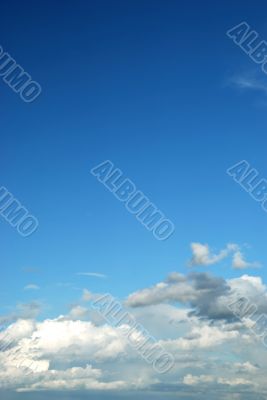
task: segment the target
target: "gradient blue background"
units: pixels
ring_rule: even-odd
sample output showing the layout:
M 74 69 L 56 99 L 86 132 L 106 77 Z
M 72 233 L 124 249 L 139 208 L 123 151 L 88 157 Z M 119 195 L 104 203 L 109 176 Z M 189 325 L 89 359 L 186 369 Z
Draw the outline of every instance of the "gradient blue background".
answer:
M 0 284 L 1 314 L 18 304 L 36 299 L 46 304 L 44 314 L 55 315 L 66 310 L 84 287 L 96 292 L 108 291 L 123 298 L 130 292 L 161 280 L 171 271 L 187 271 L 186 261 L 190 258 L 190 241 L 208 243 L 219 251 L 227 242 L 250 243 L 249 258 L 266 264 L 266 233 L 267 213 L 226 174 L 226 169 L 240 160 L 246 159 L 267 179 L 266 146 L 266 94 L 256 91 L 243 92 L 226 84 L 231 77 L 255 68 L 267 85 L 267 76 L 226 35 L 226 30 L 246 19 L 266 40 L 267 36 L 266 14 L 267 5 L 260 1 L 257 7 L 250 1 L 220 1 L 191 2 L 146 0 L 79 1 L 16 1 L 2 4 L 0 19 L 0 44 L 43 88 L 42 94 L 36 102 L 27 105 L 4 82 L 0 80 L 1 116 L 1 132 L 0 183 L 8 188 L 39 220 L 40 226 L 37 233 L 25 240 L 1 218 L 0 222 L 2 278 Z M 110 160 L 176 224 L 175 234 L 165 242 L 158 242 L 90 173 L 90 169 L 106 159 Z M 238 276 L 241 272 L 232 270 L 226 261 L 214 270 L 225 277 Z M 106 274 L 108 278 L 81 277 L 75 274 L 86 271 Z M 23 287 L 29 283 L 37 283 L 42 289 L 38 292 L 24 292 Z M 39 269 L 34 273 L 24 273 L 25 268 Z M 267 278 L 263 268 L 256 272 Z M 70 283 L 69 288 L 58 283 Z

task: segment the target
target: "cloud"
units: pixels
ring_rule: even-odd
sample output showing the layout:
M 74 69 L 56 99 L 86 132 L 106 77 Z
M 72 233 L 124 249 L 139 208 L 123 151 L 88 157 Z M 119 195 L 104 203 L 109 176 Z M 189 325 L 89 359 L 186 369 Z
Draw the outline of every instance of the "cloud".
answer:
M 131 386 L 125 381 L 108 379 L 101 382 L 102 374 L 101 369 L 92 367 L 91 363 L 98 364 L 116 360 L 124 354 L 128 346 L 126 339 L 120 334 L 120 330 L 105 325 L 98 327 L 88 321 L 67 320 L 61 316 L 56 319 L 39 322 L 26 320 L 19 320 L 10 326 L 0 334 L 0 338 L 3 342 L 12 336 L 12 347 L 3 352 L 0 351 L 0 387 L 15 388 L 19 391 L 44 390 L 86 390 L 112 390 Z M 25 367 L 31 372 L 25 377 Z M 68 366 L 72 364 L 77 366 Z
M 215 264 L 221 261 L 231 254 L 231 253 L 239 247 L 235 244 L 228 244 L 225 249 L 222 250 L 217 254 L 212 253 L 208 244 L 204 244 L 198 243 L 194 242 L 196 243 L 191 243 L 191 249 L 193 254 L 190 263 L 191 266 L 199 265 L 203 265 L 206 266 Z
M 84 289 L 83 292 L 82 300 L 85 301 L 90 301 L 94 299 L 94 294 L 89 291 L 90 290 Z
M 32 320 L 19 320 L 9 326 L 2 334 L 5 338 L 7 329 L 14 340 L 12 348 L 0 353 L 0 387 L 19 392 L 60 391 L 82 391 L 87 394 L 102 391 L 116 394 L 129 392 L 134 393 L 144 389 L 143 396 L 153 387 L 153 392 L 164 391 L 164 385 L 170 384 L 172 393 L 176 393 L 175 398 L 183 398 L 183 385 L 189 386 L 192 395 L 196 386 L 196 395 L 202 385 L 214 395 L 216 391 L 214 385 L 222 385 L 232 387 L 251 384 L 250 374 L 253 373 L 253 381 L 257 380 L 257 387 L 265 388 L 266 358 L 260 370 L 253 359 L 242 361 L 246 356 L 243 352 L 245 338 L 239 331 L 222 324 L 210 325 L 196 316 L 187 319 L 183 311 L 170 306 L 158 306 L 143 315 L 148 331 L 151 323 L 157 321 L 159 327 L 167 316 L 180 316 L 184 322 L 174 338 L 157 339 L 158 343 L 175 356 L 174 370 L 163 376 L 156 373 L 150 364 L 145 362 L 129 344 L 126 338 L 120 333 L 120 329 L 106 325 L 96 326 L 90 321 L 75 321 L 62 316 L 40 322 Z M 233 348 L 237 350 L 234 363 L 226 362 L 226 343 L 229 349 Z M 224 357 L 216 359 L 216 354 L 224 353 Z M 155 327 L 159 336 L 161 331 Z M 205 374 L 207 370 L 211 371 L 209 375 Z
M 183 383 L 187 385 L 195 385 L 201 383 L 209 383 L 214 382 L 214 377 L 210 375 L 207 375 L 193 376 L 190 374 L 189 374 L 185 376 L 183 380 Z
M 263 92 L 265 94 L 267 94 L 267 86 L 265 82 L 261 79 L 252 74 L 245 74 L 247 75 L 242 75 L 233 77 L 229 80 L 229 84 L 232 86 L 236 87 L 243 90 L 251 90 Z
M 189 263 L 190 266 L 207 266 L 216 264 L 230 256 L 232 256 L 232 268 L 237 269 L 256 268 L 260 266 L 259 262 L 254 262 L 250 263 L 246 261 L 244 255 L 241 251 L 239 245 L 235 244 L 228 244 L 225 249 L 221 250 L 218 254 L 214 254 L 210 249 L 209 244 L 203 244 L 194 242 L 196 243 L 191 243 L 192 257 Z
M 22 396 L 25 391 L 25 396 L 30 399 L 42 396 L 60 398 L 67 392 L 71 398 L 91 397 L 96 398 L 129 398 L 129 393 L 135 398 L 145 399 L 152 398 L 165 399 L 167 392 L 170 399 L 180 399 L 201 400 L 208 399 L 229 400 L 236 399 L 249 400 L 256 399 L 263 400 L 267 389 L 266 379 L 267 361 L 264 347 L 247 327 L 245 323 L 236 319 L 227 306 L 231 300 L 244 295 L 257 304 L 259 313 L 267 312 L 267 287 L 259 276 L 244 275 L 233 279 L 226 279 L 207 273 L 191 272 L 187 274 L 173 272 L 163 281 L 157 283 L 152 287 L 139 290 L 129 295 L 125 303 L 126 309 L 147 332 L 155 338 L 155 342 L 173 355 L 175 362 L 173 369 L 162 375 L 155 372 L 151 364 L 146 362 L 130 344 L 119 328 L 110 325 L 102 318 L 96 319 L 89 304 L 95 294 L 84 289 L 84 300 L 72 306 L 68 314 L 49 319 L 42 320 L 33 316 L 39 308 L 37 304 L 20 305 L 20 312 L 25 315 L 6 326 L 0 333 L 0 396 L 5 397 L 4 389 L 12 393 L 18 392 Z M 131 337 L 133 342 L 140 340 L 134 333 Z M 33 391 L 35 397 L 30 397 Z
M 252 385 L 252 381 L 241 378 L 235 378 L 227 379 L 220 377 L 215 377 L 211 375 L 207 375 L 193 376 L 189 374 L 184 377 L 183 382 L 184 384 L 192 386 L 193 385 L 205 384 L 216 383 L 224 385 L 236 386 L 241 385 Z
M 263 282 L 261 277 L 252 276 L 245 274 L 238 278 L 232 279 L 228 281 L 231 287 L 231 297 L 233 301 L 238 298 L 243 298 L 248 300 L 251 305 L 255 305 L 256 309 L 256 315 L 267 314 L 267 287 Z
M 196 350 L 205 349 L 216 347 L 221 345 L 224 343 L 240 337 L 240 335 L 238 331 L 234 329 L 230 330 L 222 329 L 222 326 L 210 326 L 206 323 L 203 324 L 202 322 L 195 320 L 195 326 L 193 325 L 188 335 L 174 340 L 169 340 L 162 342 L 165 348 L 170 352 L 175 354 L 178 349 L 190 351 L 196 349 Z
M 104 279 L 108 277 L 104 274 L 95 272 L 80 272 L 76 274 L 82 276 L 87 276 L 100 278 Z
M 237 371 L 241 373 L 245 372 L 254 373 L 258 372 L 259 368 L 256 366 L 255 366 L 248 361 L 244 363 L 235 363 L 234 366 L 237 370 Z
M 224 320 L 230 323 L 236 319 L 229 307 L 230 303 L 235 301 L 241 297 L 248 298 L 251 304 L 257 305 L 257 314 L 267 313 L 267 290 L 260 277 L 256 277 L 245 275 L 238 278 L 226 280 L 206 273 L 191 273 L 187 275 L 177 275 L 177 279 L 174 279 L 174 273 L 163 282 L 158 283 L 151 287 L 139 290 L 129 295 L 125 302 L 128 307 L 145 307 L 165 303 L 169 303 L 174 304 L 178 303 L 185 307 L 189 307 L 189 315 L 196 315 L 203 318 L 207 318 L 212 321 L 220 320 Z
M 88 309 L 85 307 L 79 305 L 75 305 L 77 306 L 72 307 L 69 313 L 69 318 L 74 320 L 86 318 L 88 315 Z
M 15 319 L 20 318 L 25 319 L 29 319 L 36 318 L 40 313 L 42 309 L 42 304 L 37 301 L 31 301 L 33 302 L 25 303 L 18 303 L 16 307 L 16 310 L 13 314 L 13 318 Z
M 3 325 L 4 326 L 5 326 L 19 319 L 31 319 L 35 318 L 40 314 L 42 309 L 42 305 L 38 302 L 37 301 L 33 301 L 29 303 L 18 303 L 13 311 L 12 310 L 9 314 L 0 316 L 0 331 Z
M 39 290 L 40 288 L 38 285 L 34 284 L 29 284 L 25 286 L 24 289 L 25 290 Z
M 81 390 L 116 390 L 114 389 L 120 390 L 127 386 L 126 382 L 121 381 L 101 382 L 102 371 L 98 369 L 94 369 L 91 365 L 88 365 L 84 368 L 79 367 L 75 367 L 62 371 L 56 371 L 54 370 L 48 371 L 44 374 L 40 374 L 40 380 L 32 384 L 25 388 L 20 388 L 17 392 L 25 392 L 47 390 L 62 391 L 62 390 L 66 391 Z
M 194 273 L 196 272 L 185 275 L 180 274 L 176 275 L 172 274 L 163 282 L 161 282 L 152 287 L 141 290 L 129 295 L 126 301 L 126 305 L 130 307 L 139 307 L 168 302 L 178 302 L 185 305 L 190 305 L 196 309 L 198 309 L 201 314 L 212 314 L 212 311 L 222 295 L 228 295 L 230 288 L 224 279 L 215 277 L 206 273 Z
M 233 256 L 232 265 L 234 269 L 238 269 L 255 268 L 260 267 L 260 264 L 257 262 L 247 262 L 244 257 L 244 256 L 241 251 L 236 251 Z

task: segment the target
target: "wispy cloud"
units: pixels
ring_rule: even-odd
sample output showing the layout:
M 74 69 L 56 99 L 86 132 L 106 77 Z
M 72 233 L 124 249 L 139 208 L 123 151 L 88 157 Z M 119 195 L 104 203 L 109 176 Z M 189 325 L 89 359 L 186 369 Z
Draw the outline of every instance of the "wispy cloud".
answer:
M 235 76 L 230 79 L 229 78 L 228 84 L 231 86 L 238 88 L 242 90 L 251 90 L 263 92 L 265 94 L 267 94 L 267 86 L 266 82 L 259 78 L 254 76 L 248 75 L 238 75 L 240 76 Z
M 25 290 L 39 290 L 40 288 L 38 285 L 34 284 L 29 284 L 25 286 L 24 289 Z
M 107 277 L 107 275 L 101 273 L 93 272 L 80 272 L 78 273 L 76 274 L 78 275 L 83 276 L 98 277 L 96 278 L 106 279 Z

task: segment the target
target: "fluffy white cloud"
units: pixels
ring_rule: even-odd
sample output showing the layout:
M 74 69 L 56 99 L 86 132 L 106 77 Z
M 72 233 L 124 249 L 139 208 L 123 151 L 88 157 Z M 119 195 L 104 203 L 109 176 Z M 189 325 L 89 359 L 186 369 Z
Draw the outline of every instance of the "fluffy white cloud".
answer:
M 241 393 L 250 391 L 251 395 L 248 399 L 256 398 L 262 400 L 267 390 L 266 380 L 267 362 L 263 345 L 257 341 L 244 322 L 234 319 L 227 305 L 233 298 L 243 295 L 260 302 L 259 312 L 266 308 L 267 290 L 261 278 L 247 275 L 227 280 L 204 273 L 190 273 L 186 276 L 173 271 L 165 281 L 136 292 L 129 296 L 125 303 L 134 317 L 155 339 L 156 343 L 174 356 L 175 365 L 168 373 L 161 375 L 154 370 L 127 341 L 120 328 L 109 326 L 100 316 L 97 320 L 90 308 L 90 302 L 96 295 L 84 291 L 87 300 L 73 306 L 68 314 L 57 318 L 39 321 L 22 317 L 1 332 L 0 341 L 0 388 L 22 392 L 47 391 L 81 391 L 90 394 L 104 391 L 117 397 L 120 391 L 143 392 L 162 392 L 163 399 L 168 390 L 176 398 L 204 399 L 206 393 L 221 400 L 235 399 Z M 135 339 L 135 332 L 131 338 Z
M 98 368 L 92 368 L 90 363 L 100 363 L 112 361 L 125 353 L 127 345 L 126 341 L 119 331 L 106 325 L 99 327 L 94 326 L 91 322 L 67 320 L 62 316 L 54 320 L 46 320 L 42 322 L 36 322 L 28 320 L 20 320 L 8 327 L 1 335 L 2 341 L 8 341 L 8 346 L 0 354 L 0 387 L 13 388 L 20 390 L 63 389 L 117 389 L 126 386 L 121 380 L 103 382 L 98 380 L 102 375 Z M 82 364 L 84 367 L 67 367 L 74 364 Z M 12 336 L 12 341 L 8 340 Z
M 170 341 L 164 341 L 164 346 L 169 350 L 167 351 L 175 352 L 175 349 L 189 350 L 196 349 L 207 349 L 213 347 L 219 346 L 228 341 L 239 338 L 240 336 L 239 332 L 235 330 L 231 330 L 227 331 L 222 327 L 214 326 L 210 326 L 206 324 L 199 323 L 195 326 L 193 326 L 190 332 L 187 336 Z

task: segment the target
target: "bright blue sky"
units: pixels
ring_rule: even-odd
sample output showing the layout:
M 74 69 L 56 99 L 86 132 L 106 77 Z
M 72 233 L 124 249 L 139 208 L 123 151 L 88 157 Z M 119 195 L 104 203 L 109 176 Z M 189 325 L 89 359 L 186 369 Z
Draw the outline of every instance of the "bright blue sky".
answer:
M 195 241 L 208 244 L 219 251 L 229 242 L 251 245 L 246 254 L 248 258 L 266 265 L 266 213 L 225 173 L 226 169 L 244 158 L 266 178 L 266 94 L 262 91 L 243 91 L 226 83 L 233 78 L 252 73 L 266 83 L 267 77 L 225 34 L 226 30 L 246 19 L 266 40 L 267 32 L 265 5 L 256 6 L 250 2 L 223 2 L 205 1 L 205 8 L 201 2 L 156 1 L 105 1 L 23 2 L 15 1 L 11 5 L 3 4 L 0 19 L 1 44 L 43 88 L 40 98 L 32 104 L 26 104 L 4 83 L 0 81 L 2 106 L 1 127 L 2 137 L 1 182 L 39 219 L 39 231 L 29 238 L 22 238 L 4 220 L 0 220 L 0 233 L 2 237 L 0 299 L 3 313 L 17 303 L 38 299 L 44 302 L 47 314 L 55 315 L 64 310 L 81 295 L 78 288 L 87 288 L 95 292 L 110 292 L 122 298 L 138 288 L 149 286 L 161 280 L 171 271 L 187 272 L 186 262 L 190 257 L 190 243 Z M 105 159 L 110 160 L 176 224 L 175 234 L 165 242 L 158 242 L 88 171 Z M 240 275 L 226 261 L 214 268 L 225 278 Z M 78 271 L 107 274 L 107 279 L 77 276 Z M 38 293 L 22 291 L 29 282 L 40 286 Z M 24 268 L 38 268 L 38 273 L 24 273 Z M 58 287 L 58 283 L 71 283 L 75 288 Z M 263 267 L 257 274 L 267 277 Z

